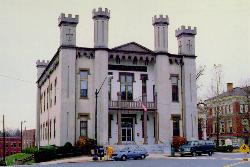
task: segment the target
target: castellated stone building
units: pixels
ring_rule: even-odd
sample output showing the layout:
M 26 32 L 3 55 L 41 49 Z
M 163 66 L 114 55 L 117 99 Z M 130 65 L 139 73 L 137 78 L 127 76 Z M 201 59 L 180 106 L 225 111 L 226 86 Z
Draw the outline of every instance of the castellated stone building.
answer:
M 93 10 L 92 17 L 94 24 L 94 43 L 93 48 L 81 47 L 76 46 L 76 30 L 79 19 L 78 15 L 75 16 L 62 14 L 58 17 L 58 25 L 60 29 L 60 45 L 56 53 L 50 61 L 39 60 L 36 62 L 37 72 L 37 142 L 38 146 L 53 145 L 61 146 L 68 142 L 73 144 L 82 136 L 94 139 L 97 139 L 97 143 L 103 145 L 114 145 L 135 144 L 147 146 L 160 145 L 170 146 L 173 136 L 183 136 L 189 139 L 198 137 L 197 126 L 197 116 L 196 69 L 195 42 L 196 28 L 182 26 L 175 31 L 178 45 L 178 54 L 172 54 L 168 52 L 168 32 L 169 20 L 168 16 L 159 15 L 152 18 L 152 22 L 154 34 L 154 51 L 134 42 L 130 42 L 110 49 L 108 44 L 109 34 L 108 26 L 110 17 L 110 10 L 100 8 Z

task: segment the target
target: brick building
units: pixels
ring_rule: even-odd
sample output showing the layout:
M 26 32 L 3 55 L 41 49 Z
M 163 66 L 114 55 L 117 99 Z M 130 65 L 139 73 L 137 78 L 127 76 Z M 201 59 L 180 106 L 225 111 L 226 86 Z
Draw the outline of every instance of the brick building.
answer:
M 5 150 L 5 154 L 6 156 L 17 153 L 21 152 L 21 137 L 6 137 L 5 142 L 6 149 Z M 0 137 L 0 157 L 3 157 L 3 137 Z
M 23 146 L 23 150 L 24 149 L 28 147 L 34 147 L 35 145 L 35 129 L 32 129 L 28 130 L 24 130 L 23 133 L 23 144 L 22 142 Z
M 243 143 L 250 143 L 250 123 L 249 119 L 250 111 L 250 87 L 237 87 L 233 88 L 233 84 L 228 82 L 227 87 L 227 91 L 215 97 L 205 100 L 208 107 L 207 114 L 207 128 L 206 130 L 208 138 L 213 139 L 211 140 L 216 140 L 217 124 L 218 119 L 219 140 L 221 145 L 228 144 L 228 145 L 233 144 L 237 144 L 241 145 Z

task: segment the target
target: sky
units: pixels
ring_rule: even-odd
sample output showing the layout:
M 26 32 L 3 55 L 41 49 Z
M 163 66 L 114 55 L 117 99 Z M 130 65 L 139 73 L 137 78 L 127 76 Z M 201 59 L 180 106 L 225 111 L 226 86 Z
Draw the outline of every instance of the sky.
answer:
M 5 114 L 6 128 L 20 128 L 20 122 L 26 120 L 26 129 L 35 128 L 36 116 L 36 68 L 35 63 L 37 59 L 43 59 L 50 60 L 53 56 L 59 46 L 59 38 L 58 17 L 62 12 L 67 14 L 71 13 L 73 15 L 78 14 L 80 18 L 77 27 L 77 46 L 93 47 L 93 30 L 92 9 L 100 7 L 108 8 L 111 12 L 111 17 L 109 23 L 109 48 L 111 48 L 125 43 L 134 41 L 150 49 L 154 50 L 152 16 L 160 14 L 168 15 L 169 19 L 169 27 L 168 36 L 170 53 L 177 53 L 177 41 L 175 35 L 175 30 L 182 25 L 197 27 L 196 44 L 197 67 L 201 65 L 206 65 L 205 73 L 200 79 L 199 83 L 201 86 L 198 91 L 198 96 L 205 99 L 208 95 L 210 81 L 213 77 L 212 70 L 214 64 L 221 64 L 223 72 L 224 90 L 227 82 L 233 82 L 235 86 L 239 86 L 250 80 L 250 0 L 136 0 L 0 0 L 0 116 L 0 124 L 2 121 L 2 114 Z

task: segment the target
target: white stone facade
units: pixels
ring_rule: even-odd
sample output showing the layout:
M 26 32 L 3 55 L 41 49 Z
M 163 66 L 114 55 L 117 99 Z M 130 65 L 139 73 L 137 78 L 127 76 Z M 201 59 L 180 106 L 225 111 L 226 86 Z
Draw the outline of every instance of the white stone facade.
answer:
M 81 135 L 89 138 L 96 139 L 99 144 L 104 145 L 110 144 L 112 145 L 133 143 L 140 144 L 171 144 L 173 135 L 183 136 L 189 139 L 194 138 L 198 138 L 197 125 L 197 111 L 196 78 L 195 80 L 196 68 L 194 42 L 195 41 L 196 29 L 182 27 L 176 31 L 176 35 L 179 47 L 179 54 L 172 54 L 168 53 L 168 29 L 169 21 L 168 16 L 161 15 L 153 17 L 153 23 L 155 35 L 155 47 L 153 51 L 133 42 L 112 48 L 108 48 L 108 24 L 110 17 L 110 11 L 106 9 L 93 10 L 94 32 L 94 48 L 76 47 L 76 28 L 79 20 L 78 16 L 67 15 L 61 14 L 58 20 L 60 29 L 60 47 L 50 62 L 41 61 L 37 61 L 37 142 L 39 146 L 54 145 L 63 146 L 66 142 L 70 142 L 74 145 Z M 96 104 L 96 89 L 98 92 L 98 99 Z M 148 109 L 145 113 L 143 105 Z M 85 72 L 83 77 L 81 72 Z

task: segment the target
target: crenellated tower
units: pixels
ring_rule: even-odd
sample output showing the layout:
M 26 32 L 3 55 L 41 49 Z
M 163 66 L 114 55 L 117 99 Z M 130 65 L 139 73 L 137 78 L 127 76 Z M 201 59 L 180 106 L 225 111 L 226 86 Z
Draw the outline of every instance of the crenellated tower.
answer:
M 181 26 L 181 28 L 178 28 L 175 32 L 175 36 L 177 37 L 178 45 L 178 54 L 185 55 L 195 55 L 195 36 L 197 33 L 196 27 L 195 26 L 192 30 L 191 26 L 188 26 L 188 28 L 184 27 L 186 26 Z
M 160 15 L 159 17 L 155 16 L 154 15 L 153 22 L 154 29 L 155 49 L 156 54 L 155 75 L 155 85 L 157 96 L 157 108 L 159 120 L 159 126 L 161 127 L 165 127 L 164 129 L 162 128 L 159 129 L 159 140 L 162 141 L 170 141 L 171 136 L 169 133 L 165 133 L 165 129 L 171 129 L 171 124 L 165 120 L 170 120 L 171 113 L 166 110 L 167 109 L 171 108 L 171 100 L 170 102 L 171 97 L 169 91 L 168 91 L 171 84 L 169 78 L 169 73 L 170 69 L 169 64 L 169 59 L 167 55 L 168 49 L 168 30 L 169 20 L 167 14 L 166 16 Z M 156 143 L 159 141 L 155 141 Z
M 99 89 L 102 84 L 102 83 L 108 75 L 108 49 L 107 51 L 108 45 L 108 24 L 110 16 L 110 12 L 106 7 L 104 10 L 101 8 L 96 9 L 93 9 L 92 16 L 92 18 L 94 22 L 94 46 L 95 50 L 94 69 L 94 75 L 95 89 Z M 98 144 L 104 145 L 108 143 L 108 125 L 106 121 L 108 120 L 108 83 L 109 82 L 105 81 L 102 88 L 98 96 L 98 104 L 97 117 L 97 121 L 95 121 L 95 126 L 97 133 L 96 132 L 95 137 L 97 140 Z
M 98 10 L 94 9 L 93 8 L 92 15 L 93 15 L 92 17 L 94 21 L 94 47 L 97 48 L 108 48 L 108 24 L 110 16 L 110 12 L 106 7 L 103 11 L 102 8 L 98 8 Z
M 77 15 L 74 16 L 76 17 L 72 17 L 72 14 L 68 14 L 68 16 L 65 16 L 64 12 L 63 14 L 62 12 L 58 19 L 58 25 L 60 28 L 60 46 L 76 46 L 76 27 L 78 23 L 79 20 L 79 16 Z
M 156 15 L 152 18 L 152 23 L 154 27 L 154 41 L 155 51 L 158 52 L 168 52 L 168 31 L 169 19 L 167 15 L 165 16 L 161 15 L 160 14 L 158 18 Z
M 37 70 L 37 79 L 39 79 L 41 75 L 47 66 L 49 62 L 49 60 L 45 61 L 47 60 L 37 60 L 36 64 Z

